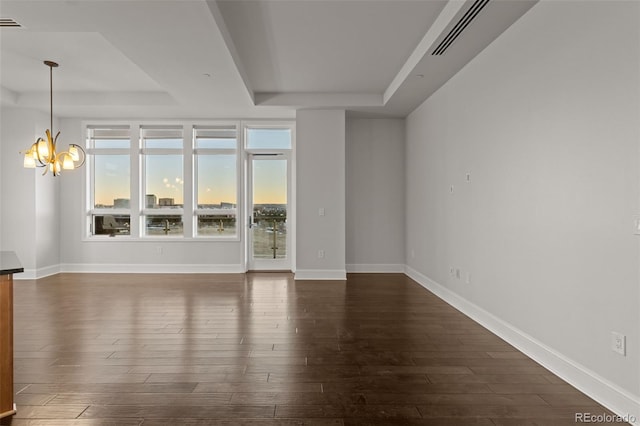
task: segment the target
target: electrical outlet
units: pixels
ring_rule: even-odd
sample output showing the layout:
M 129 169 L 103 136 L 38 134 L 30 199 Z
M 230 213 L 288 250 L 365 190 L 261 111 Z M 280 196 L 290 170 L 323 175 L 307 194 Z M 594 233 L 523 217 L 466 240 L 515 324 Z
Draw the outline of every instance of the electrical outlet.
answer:
M 162 254 L 163 252 L 163 247 L 161 246 L 157 246 L 156 249 L 157 254 Z
M 318 258 L 323 259 L 325 256 L 325 251 L 323 250 L 318 250 Z
M 471 182 L 471 175 L 470 173 L 466 173 L 466 182 L 469 183 Z
M 450 276 L 454 277 L 455 275 L 455 270 L 453 266 L 451 266 L 449 270 Z
M 455 274 L 456 279 L 460 279 L 461 277 L 461 273 L 460 269 L 456 269 Z
M 626 356 L 626 336 L 620 333 L 611 331 L 611 349 L 615 352 L 623 356 Z

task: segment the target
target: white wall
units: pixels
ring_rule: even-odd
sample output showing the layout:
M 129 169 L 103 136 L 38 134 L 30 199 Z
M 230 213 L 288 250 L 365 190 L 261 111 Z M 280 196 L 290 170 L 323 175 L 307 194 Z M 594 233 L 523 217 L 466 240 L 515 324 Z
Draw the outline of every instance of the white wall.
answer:
M 346 256 L 347 270 L 351 272 L 402 272 L 404 263 L 404 135 L 405 119 L 347 119 L 346 126 Z
M 83 234 L 85 221 L 84 190 L 87 167 L 65 174 L 62 179 L 61 230 L 64 240 L 61 246 L 61 270 L 66 271 L 117 272 L 244 272 L 242 261 L 242 246 L 239 241 L 209 242 L 184 241 L 150 240 L 127 241 L 118 238 L 96 241 L 87 240 Z M 73 141 L 84 145 L 85 140 L 81 121 L 74 119 L 63 119 L 60 124 L 67 144 Z
M 0 167 L 2 206 L 0 226 L 0 248 L 4 250 L 15 251 L 25 269 L 25 273 L 16 275 L 16 279 L 32 278 L 57 272 L 59 261 L 59 196 L 58 192 L 60 177 L 53 178 L 51 174 L 41 176 L 44 169 L 23 169 L 23 156 L 19 152 L 26 150 L 39 137 L 44 137 L 46 129 L 50 127 L 48 114 L 36 110 L 8 107 L 2 107 L 0 114 L 0 148 L 2 152 Z M 54 128 L 57 128 L 57 121 L 54 121 Z
M 301 110 L 297 112 L 296 127 L 296 212 L 297 216 L 296 229 L 296 279 L 344 279 L 346 275 L 345 254 L 345 110 Z M 318 250 L 324 250 L 324 258 L 318 258 Z M 326 215 L 320 216 L 319 211 L 322 207 Z
M 640 4 L 636 2 L 607 2 L 542 1 L 407 118 L 407 196 L 406 253 L 409 273 L 426 285 L 494 320 L 525 339 L 537 342 L 542 358 L 547 354 L 566 377 L 574 374 L 579 386 L 614 408 L 638 411 L 640 388 L 640 348 L 639 241 L 632 228 L 640 208 L 639 118 L 640 114 Z M 627 335 L 627 357 L 620 356 L 610 349 L 611 330 Z M 450 275 L 450 267 L 461 270 L 461 279 Z M 590 374 L 580 377 L 580 367 Z
M 34 111 L 7 109 L 2 139 L 16 142 L 14 147 L 5 142 L 3 150 L 15 154 L 2 168 L 10 176 L 22 174 L 21 186 L 3 185 L 3 218 L 7 210 L 2 242 L 6 245 L 10 242 L 23 257 L 26 269 L 42 271 L 37 276 L 58 271 L 181 271 L 204 272 L 219 271 L 238 272 L 242 270 L 242 247 L 240 242 L 127 241 L 119 239 L 93 242 L 84 238 L 84 190 L 87 168 L 64 172 L 59 178 L 41 177 L 35 172 L 23 169 L 17 152 L 48 125 L 46 114 Z M 359 120 L 351 120 L 348 128 L 349 182 L 349 262 L 354 270 L 399 271 L 404 261 L 404 218 L 401 213 L 403 202 L 403 166 L 404 120 Z M 301 111 L 302 133 L 298 129 L 298 139 L 303 151 L 298 157 L 299 179 L 306 189 L 297 188 L 303 199 L 297 204 L 307 214 L 302 218 L 303 236 L 298 238 L 300 259 L 296 267 L 309 277 L 319 270 L 324 277 L 344 277 L 346 259 L 345 144 L 345 111 Z M 61 135 L 58 146 L 65 147 L 70 143 L 85 143 L 81 120 L 64 118 L 60 123 Z M 325 249 L 325 259 L 318 259 L 316 252 Z M 324 207 L 326 215 L 322 218 L 318 214 L 319 207 Z M 28 183 L 34 187 L 29 190 L 24 188 Z

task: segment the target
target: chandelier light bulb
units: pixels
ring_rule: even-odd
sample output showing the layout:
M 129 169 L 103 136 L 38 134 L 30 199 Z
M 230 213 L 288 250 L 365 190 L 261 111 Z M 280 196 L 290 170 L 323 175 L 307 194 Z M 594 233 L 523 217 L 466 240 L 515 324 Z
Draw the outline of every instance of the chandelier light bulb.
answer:
M 72 144 L 69 149 L 69 154 L 73 162 L 76 162 L 80 160 L 80 158 L 78 148 L 76 145 Z
M 42 159 L 46 159 L 48 158 L 50 153 L 49 152 L 48 141 L 43 140 L 45 139 L 40 139 L 38 143 L 37 144 L 37 155 Z
M 75 167 L 73 159 L 71 154 L 63 154 L 63 159 L 62 168 L 65 170 L 73 170 Z
M 29 154 L 31 153 L 27 153 L 24 157 L 24 162 L 23 164 L 25 168 L 35 168 L 36 166 L 36 162 L 32 155 Z

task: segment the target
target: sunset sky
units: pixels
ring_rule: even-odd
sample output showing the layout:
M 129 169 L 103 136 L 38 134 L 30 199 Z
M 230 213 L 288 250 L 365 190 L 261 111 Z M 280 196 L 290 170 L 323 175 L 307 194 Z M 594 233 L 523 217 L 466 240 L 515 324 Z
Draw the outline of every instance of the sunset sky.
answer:
M 113 200 L 119 198 L 130 199 L 130 161 L 128 155 L 97 155 L 94 157 L 95 177 L 95 183 L 94 192 L 96 205 L 113 205 Z
M 237 189 L 236 155 L 222 154 L 210 155 L 197 155 L 197 174 L 196 181 L 197 189 L 196 204 L 217 204 L 224 202 L 237 204 Z M 114 199 L 130 199 L 130 161 L 128 155 L 96 155 L 94 159 L 95 177 L 95 205 L 112 206 Z M 173 198 L 176 204 L 183 204 L 184 193 L 183 159 L 182 155 L 145 155 L 146 187 L 141 195 L 153 194 L 159 198 Z M 275 157 L 257 157 L 253 160 L 254 172 L 254 204 L 285 204 L 287 200 L 287 160 Z M 251 148 L 291 148 L 291 131 L 287 129 L 247 129 L 247 146 Z
M 198 157 L 198 189 L 197 204 L 218 204 L 222 202 L 237 203 L 236 186 L 236 155 L 203 155 Z
M 254 192 L 253 196 L 254 204 L 287 204 L 287 161 L 284 159 L 266 159 L 270 157 L 258 158 L 253 160 L 253 166 L 254 174 L 253 178 L 254 186 Z

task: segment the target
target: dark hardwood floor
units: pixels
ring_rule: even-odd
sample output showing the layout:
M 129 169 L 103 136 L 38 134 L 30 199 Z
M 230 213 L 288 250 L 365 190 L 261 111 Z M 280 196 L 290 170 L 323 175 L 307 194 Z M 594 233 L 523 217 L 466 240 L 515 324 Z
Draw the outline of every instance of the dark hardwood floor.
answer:
M 610 412 L 401 274 L 353 274 L 344 282 L 294 281 L 291 274 L 254 273 L 245 275 L 62 274 L 40 280 L 15 282 L 15 371 L 17 415 L 3 423 L 14 425 L 365 425 L 575 425 L 575 413 L 601 414 Z

